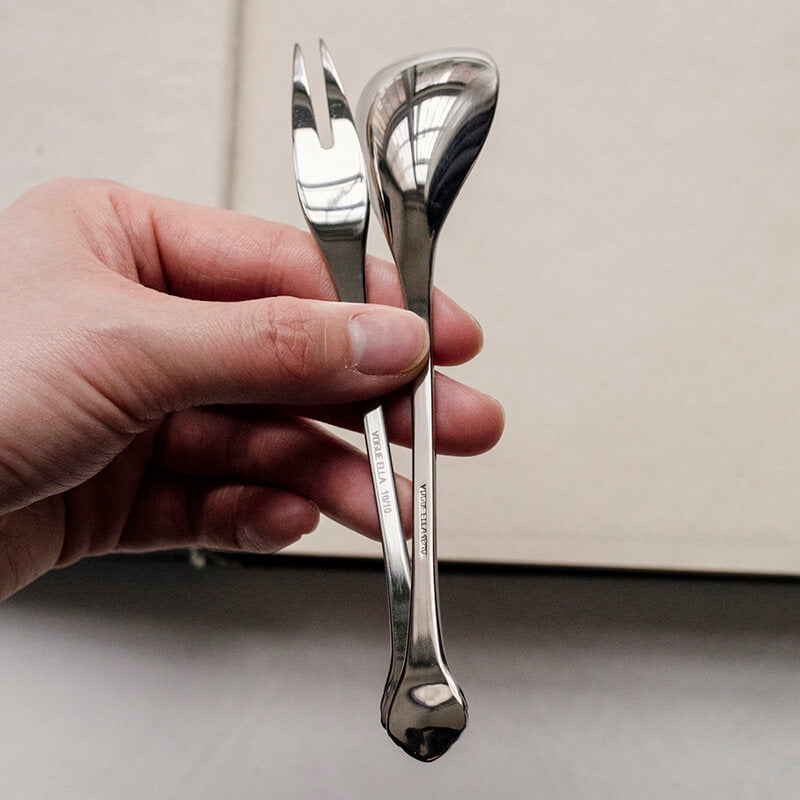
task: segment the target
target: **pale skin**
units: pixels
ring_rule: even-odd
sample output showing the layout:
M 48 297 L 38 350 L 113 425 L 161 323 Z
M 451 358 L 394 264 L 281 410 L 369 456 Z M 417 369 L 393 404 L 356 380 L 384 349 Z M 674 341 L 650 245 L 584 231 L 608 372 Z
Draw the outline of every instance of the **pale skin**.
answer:
M 195 545 L 253 552 L 274 552 L 315 529 L 321 512 L 369 537 L 380 538 L 366 456 L 318 425 L 320 420 L 359 430 L 361 400 L 389 395 L 385 408 L 390 438 L 407 446 L 411 438 L 410 408 L 402 389 L 419 369 L 430 346 L 424 326 L 401 306 L 402 296 L 393 267 L 376 259 L 368 260 L 369 306 L 337 303 L 331 277 L 312 239 L 300 230 L 238 214 L 169 200 L 105 181 L 59 179 L 31 190 L 0 215 L 0 598 L 5 598 L 49 570 L 89 556 Z M 442 454 L 473 455 L 491 448 L 502 434 L 503 414 L 498 402 L 477 390 L 440 375 L 437 379 L 437 450 Z M 438 290 L 434 297 L 432 353 L 437 364 L 454 365 L 470 360 L 482 347 L 478 322 Z M 410 483 L 398 476 L 398 489 L 406 520 L 410 515 Z

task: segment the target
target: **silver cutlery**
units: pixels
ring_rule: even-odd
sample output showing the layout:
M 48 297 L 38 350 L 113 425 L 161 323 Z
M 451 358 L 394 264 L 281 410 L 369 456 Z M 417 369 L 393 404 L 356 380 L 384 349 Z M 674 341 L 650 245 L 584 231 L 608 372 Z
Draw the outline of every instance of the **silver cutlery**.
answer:
M 299 44 L 294 51 L 292 110 L 293 153 L 297 190 L 305 218 L 327 262 L 341 302 L 366 302 L 364 262 L 369 212 L 368 184 L 361 147 L 346 97 L 332 59 L 324 43 L 320 39 L 320 50 L 332 136 L 332 146 L 324 149 L 319 140 L 304 61 Z M 388 592 L 392 651 L 389 671 L 381 703 L 381 721 L 385 728 L 389 701 L 394 695 L 405 660 L 408 627 L 411 579 L 408 552 L 400 516 L 390 450 L 381 406 L 376 401 L 364 414 L 364 429 L 381 531 Z
M 358 113 L 364 149 L 370 163 L 368 180 L 358 136 L 342 86 L 324 42 L 319 42 L 333 143 L 328 149 L 320 145 L 304 62 L 299 46 L 295 46 L 292 109 L 293 149 L 297 190 L 306 220 L 330 268 L 340 301 L 365 302 L 364 262 L 370 192 L 379 207 L 384 229 L 398 268 L 407 306 L 430 325 L 433 256 L 440 229 L 487 136 L 497 102 L 498 74 L 492 59 L 477 51 L 443 51 L 398 62 L 375 76 L 362 95 Z M 436 517 L 433 366 L 431 360 L 412 386 L 414 519 L 413 553 L 411 567 L 400 518 L 390 453 L 381 406 L 376 402 L 365 412 L 364 427 L 382 536 L 390 611 L 392 659 L 381 703 L 381 721 L 394 741 L 418 760 L 431 761 L 445 753 L 467 725 L 467 703 L 446 662 L 441 634 L 436 553 Z
M 371 188 L 400 275 L 408 307 L 430 324 L 433 257 L 441 227 L 487 136 L 496 108 L 499 78 L 495 63 L 477 50 L 437 52 L 400 61 L 377 74 L 362 93 L 357 115 L 371 175 Z M 436 508 L 433 394 L 435 381 L 431 359 L 412 387 L 414 509 L 411 602 L 405 662 L 393 695 L 389 697 L 385 726 L 391 738 L 409 754 L 424 762 L 441 756 L 459 736 L 467 724 L 467 701 L 447 666 L 441 636 L 436 549 Z

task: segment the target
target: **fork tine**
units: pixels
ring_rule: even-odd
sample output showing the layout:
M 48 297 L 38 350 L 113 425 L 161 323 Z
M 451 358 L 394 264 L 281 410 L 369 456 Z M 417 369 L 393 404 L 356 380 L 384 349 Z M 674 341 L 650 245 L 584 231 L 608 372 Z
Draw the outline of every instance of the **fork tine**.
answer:
M 294 53 L 293 76 L 292 111 L 292 127 L 293 131 L 300 129 L 309 129 L 317 133 L 316 121 L 310 95 L 309 83 L 302 51 L 299 44 L 295 44 Z
M 331 120 L 338 119 L 348 120 L 352 123 L 353 119 L 344 91 L 342 84 L 337 72 L 332 58 L 323 39 L 319 39 L 319 45 L 325 83 L 325 87 L 328 109 Z

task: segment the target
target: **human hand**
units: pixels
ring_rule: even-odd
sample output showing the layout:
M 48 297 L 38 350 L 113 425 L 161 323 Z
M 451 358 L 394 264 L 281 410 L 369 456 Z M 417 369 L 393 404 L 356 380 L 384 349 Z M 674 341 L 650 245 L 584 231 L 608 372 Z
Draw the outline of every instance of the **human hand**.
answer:
M 336 290 L 312 238 L 294 228 L 145 194 L 111 182 L 62 179 L 32 189 L 0 216 L 0 600 L 48 570 L 91 555 L 195 545 L 260 552 L 279 550 L 315 528 L 320 511 L 375 539 L 379 531 L 366 456 L 319 426 L 314 419 L 360 430 L 359 401 L 397 391 L 417 372 L 428 350 L 426 327 L 412 313 L 388 306 L 403 303 L 394 268 L 374 258 L 367 262 L 369 298 L 387 306 L 332 303 Z M 488 396 L 443 376 L 437 376 L 437 450 L 463 456 L 485 451 L 498 440 L 504 423 L 501 407 Z M 478 353 L 483 339 L 477 323 L 442 293 L 434 293 L 433 354 L 436 364 L 461 364 Z M 389 398 L 384 408 L 390 438 L 407 446 L 411 439 L 410 406 L 402 393 Z M 409 481 L 398 477 L 398 492 L 405 519 L 410 517 L 411 495 Z

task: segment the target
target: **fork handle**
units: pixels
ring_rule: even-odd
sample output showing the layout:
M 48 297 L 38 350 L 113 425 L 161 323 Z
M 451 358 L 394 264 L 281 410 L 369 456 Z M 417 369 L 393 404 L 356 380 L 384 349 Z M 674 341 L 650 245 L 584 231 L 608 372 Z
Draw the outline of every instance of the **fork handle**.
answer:
M 407 547 L 399 509 L 388 437 L 386 431 L 382 408 L 379 404 L 364 415 L 364 429 L 380 526 L 387 585 L 391 638 L 391 662 L 380 706 L 382 725 L 386 727 L 388 708 L 399 681 L 405 660 L 407 645 L 410 608 L 411 574 Z

